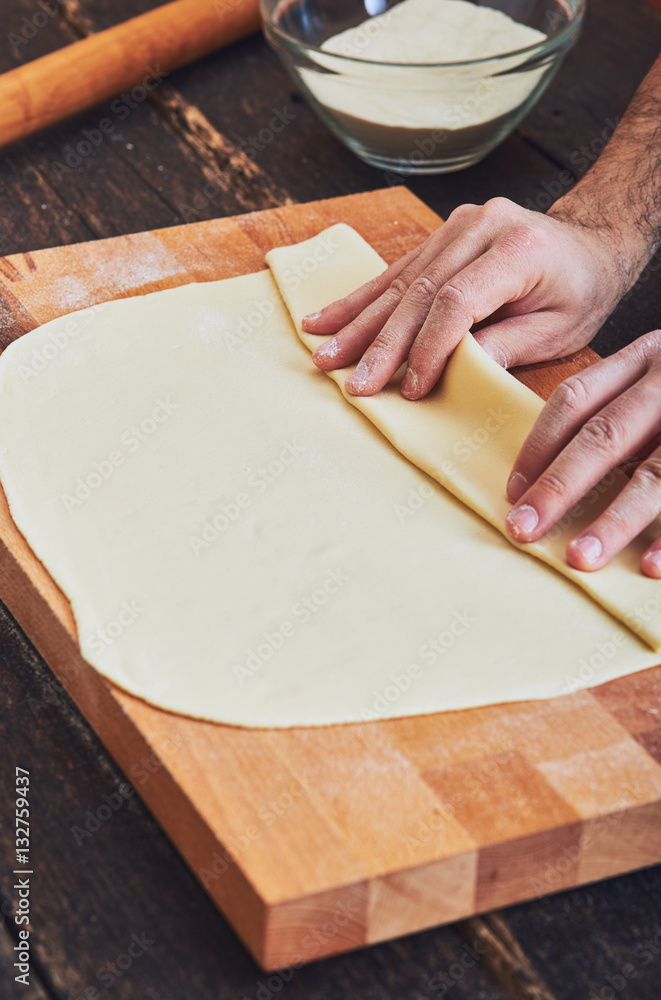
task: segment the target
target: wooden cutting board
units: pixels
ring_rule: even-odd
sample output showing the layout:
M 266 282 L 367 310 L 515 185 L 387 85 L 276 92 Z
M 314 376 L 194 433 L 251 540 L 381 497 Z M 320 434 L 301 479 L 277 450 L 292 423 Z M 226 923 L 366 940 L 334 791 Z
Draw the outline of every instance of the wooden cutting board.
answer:
M 268 970 L 290 966 L 661 861 L 661 667 L 560 698 L 398 720 L 313 729 L 247 730 L 193 720 L 159 710 L 113 686 L 80 658 L 69 604 L 16 530 L 0 495 L 0 595 L 262 967 Z M 0 343 L 4 345 L 44 321 L 94 303 L 186 283 L 227 277 L 262 269 L 266 250 L 306 239 L 332 223 L 349 222 L 389 263 L 418 243 L 442 221 L 404 188 L 399 188 L 8 257 L 0 260 Z M 561 379 L 595 359 L 587 349 L 572 359 L 520 370 L 516 375 L 545 397 Z M 592 666 L 598 678 L 599 652 Z

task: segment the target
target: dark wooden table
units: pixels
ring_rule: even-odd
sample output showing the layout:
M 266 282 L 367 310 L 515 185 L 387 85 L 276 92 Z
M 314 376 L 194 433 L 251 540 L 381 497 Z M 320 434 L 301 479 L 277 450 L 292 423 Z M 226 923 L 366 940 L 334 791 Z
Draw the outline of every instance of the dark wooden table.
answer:
M 0 605 L 0 659 L 2 759 L 0 779 L 0 997 L 177 1000 L 269 1000 L 279 994 L 312 1000 L 449 997 L 453 1000 L 658 1000 L 661 990 L 661 870 L 648 870 L 308 966 L 286 981 L 260 972 L 137 796 L 127 799 L 93 835 L 81 841 L 74 832 L 126 781 L 87 724 L 4 609 Z M 0 255 L 208 218 L 381 187 L 385 176 L 354 159 L 317 121 L 261 38 L 256 37 L 169 76 L 145 101 L 104 105 L 0 153 Z M 444 217 L 459 203 L 503 195 L 540 210 L 562 191 L 566 169 L 578 174 L 596 154 L 661 46 L 661 13 L 644 0 L 592 0 L 584 34 L 546 96 L 516 134 L 477 168 L 444 177 L 406 179 L 411 189 Z M 45 0 L 13 0 L 0 6 L 0 71 L 154 6 L 153 0 Z M 33 792 L 32 974 L 28 988 L 14 982 L 13 859 L 13 794 L 15 765 L 30 769 Z M 608 321 L 593 345 L 606 354 L 659 325 L 661 314 L 661 259 Z M 267 126 L 275 108 L 295 116 L 282 132 L 257 148 L 253 138 Z M 115 126 L 90 152 L 80 157 L 77 146 L 108 116 Z

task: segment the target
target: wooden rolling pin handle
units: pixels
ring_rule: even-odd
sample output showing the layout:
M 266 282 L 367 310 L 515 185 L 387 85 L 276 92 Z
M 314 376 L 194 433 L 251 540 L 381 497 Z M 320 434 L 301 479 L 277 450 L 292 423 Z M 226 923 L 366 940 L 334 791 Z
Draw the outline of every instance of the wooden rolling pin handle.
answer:
M 72 44 L 0 76 L 0 147 L 114 96 L 144 80 L 173 70 L 258 30 L 260 23 L 258 0 L 174 0 L 154 10 Z

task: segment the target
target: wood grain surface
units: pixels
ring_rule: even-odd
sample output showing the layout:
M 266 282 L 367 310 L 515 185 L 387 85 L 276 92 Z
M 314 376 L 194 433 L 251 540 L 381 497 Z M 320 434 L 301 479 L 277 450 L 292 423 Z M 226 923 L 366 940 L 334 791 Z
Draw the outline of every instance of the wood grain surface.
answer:
M 140 792 L 159 770 L 147 757 L 139 778 L 121 772 L 65 690 L 0 604 L 0 738 L 2 742 L 0 837 L 0 996 L 18 1000 L 116 997 L 125 1000 L 268 1000 L 279 995 L 292 1000 L 425 1000 L 447 995 L 458 1000 L 658 1000 L 661 971 L 661 869 L 657 866 L 306 965 L 291 976 L 269 979 L 255 964 L 137 794 L 132 796 L 92 835 L 78 844 L 72 831 L 129 781 Z M 152 96 L 119 118 L 106 103 L 4 150 L 0 167 L 0 255 L 220 217 L 291 202 L 302 202 L 383 187 L 384 176 L 359 162 L 328 133 L 298 94 L 274 54 L 258 36 L 169 76 Z M 661 47 L 661 14 L 645 0 L 589 0 L 584 33 L 539 104 L 506 142 L 480 165 L 452 176 L 403 178 L 408 187 L 445 218 L 456 205 L 503 195 L 542 212 L 571 179 L 582 174 Z M 0 72 L 155 7 L 159 0 L 58 0 L 56 14 L 35 32 L 33 18 L 44 22 L 41 0 L 16 0 L 0 6 Z M 13 920 L 11 797 L 15 763 L 31 769 L 34 790 L 32 818 L 39 883 L 32 899 L 32 986 L 16 985 L 11 966 L 16 930 Z M 600 354 L 610 353 L 660 324 L 661 274 L 656 260 L 636 288 L 606 322 L 594 342 Z M 109 114 L 116 128 L 95 151 L 61 174 L 55 167 Z M 153 943 L 140 958 L 104 984 L 99 979 L 125 951 L 132 935 L 145 932 Z M 297 115 L 279 139 L 256 149 L 248 140 L 270 121 L 275 106 Z M 645 716 L 651 727 L 656 706 L 649 698 Z
M 128 776 L 139 783 L 146 759 L 156 762 L 153 777 L 138 790 L 189 864 L 265 970 L 287 967 L 661 861 L 661 726 L 646 710 L 661 693 L 661 667 L 603 687 L 556 699 L 367 724 L 291 730 L 246 730 L 202 722 L 161 711 L 111 685 L 83 661 L 77 646 L 71 608 L 16 530 L 4 502 L 0 508 L 0 595 Z M 442 221 L 403 187 L 4 258 L 0 272 L 0 291 L 9 320 L 0 333 L 4 343 L 35 325 L 77 308 L 196 280 L 205 281 L 262 269 L 266 250 L 299 241 L 340 220 L 351 224 L 389 263 L 416 245 Z M 592 360 L 587 349 L 578 358 L 527 368 L 520 377 L 545 397 L 561 379 Z
M 258 0 L 222 3 L 217 0 L 172 0 L 155 10 L 66 46 L 0 76 L 0 145 L 5 145 L 128 90 L 128 107 L 145 98 L 171 71 L 259 30 Z M 91 149 L 112 132 L 113 122 L 108 117 L 102 126 L 87 137 Z M 44 10 L 34 27 L 42 25 L 49 11 Z

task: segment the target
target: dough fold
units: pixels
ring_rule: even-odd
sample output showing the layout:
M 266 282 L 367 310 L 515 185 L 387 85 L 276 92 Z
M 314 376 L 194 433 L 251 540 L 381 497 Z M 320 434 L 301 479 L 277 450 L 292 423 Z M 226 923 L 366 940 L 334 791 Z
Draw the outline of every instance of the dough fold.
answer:
M 327 373 L 339 386 L 347 400 L 369 418 L 385 436 L 403 454 L 501 532 L 511 544 L 516 545 L 505 529 L 505 519 L 510 507 L 504 488 L 516 457 L 544 403 L 539 397 L 491 359 L 467 333 L 449 360 L 440 382 L 427 397 L 413 403 L 403 398 L 399 391 L 403 368 L 380 393 L 372 397 L 354 397 L 344 390 L 345 383 L 355 366 Z M 556 527 L 537 543 L 516 547 L 539 558 L 574 582 L 657 651 L 661 648 L 661 582 L 644 577 L 639 570 L 640 557 L 656 535 L 652 527 L 638 537 L 603 569 L 591 574 L 575 570 L 565 561 L 566 544 L 597 517 L 627 482 L 625 475 L 617 469 L 596 486 Z M 306 242 L 273 250 L 266 257 L 303 343 L 312 351 L 330 338 L 314 336 L 301 331 L 301 317 L 343 296 L 385 270 L 385 263 L 352 228 L 340 223 Z M 304 264 L 332 242 L 332 263 L 326 266 L 323 292 L 314 281 L 291 280 L 304 272 Z

